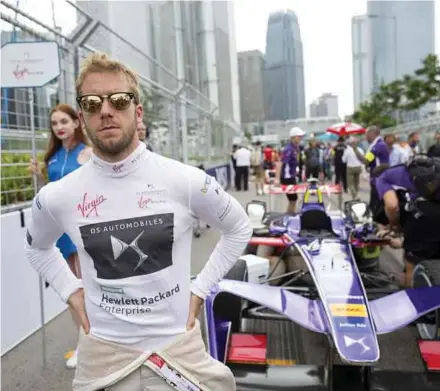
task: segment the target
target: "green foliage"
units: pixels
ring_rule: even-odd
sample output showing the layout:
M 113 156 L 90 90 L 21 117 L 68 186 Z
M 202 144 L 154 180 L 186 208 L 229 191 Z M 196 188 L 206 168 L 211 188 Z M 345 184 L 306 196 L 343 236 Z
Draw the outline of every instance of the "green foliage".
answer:
M 404 79 L 405 83 L 405 89 L 404 94 L 408 100 L 401 107 L 407 110 L 415 110 L 430 102 L 436 102 L 440 101 L 440 59 L 435 55 L 428 55 L 423 61 L 423 67 L 415 71 L 415 74 L 411 76 L 405 75 Z
M 383 96 L 377 94 L 373 95 L 370 101 L 366 101 L 361 104 L 358 109 L 352 116 L 352 121 L 366 126 L 376 125 L 382 128 L 390 127 L 395 125 L 396 121 L 390 116 L 391 112 L 389 110 L 385 110 L 386 106 Z
M 159 94 L 153 90 L 145 88 L 146 87 L 141 86 L 142 96 L 142 102 L 144 110 L 144 114 L 143 118 L 146 125 L 151 124 L 151 122 L 161 120 L 161 113 L 164 107 L 162 104 L 163 97 Z
M 31 153 L 15 153 L 2 151 L 1 156 L 1 205 L 5 205 L 23 202 L 32 200 L 34 195 L 33 180 L 29 170 L 29 166 L 31 158 Z M 39 161 L 43 162 L 44 153 L 39 153 L 37 157 Z
M 416 70 L 413 75 L 404 75 L 402 79 L 396 80 L 388 84 L 381 85 L 376 93 L 373 93 L 367 101 L 361 103 L 357 110 L 352 114 L 352 120 L 364 126 L 377 125 L 383 128 L 394 126 L 400 117 L 401 113 L 416 110 L 430 102 L 436 102 L 440 101 L 440 60 L 436 55 L 430 54 L 423 60 L 421 68 Z

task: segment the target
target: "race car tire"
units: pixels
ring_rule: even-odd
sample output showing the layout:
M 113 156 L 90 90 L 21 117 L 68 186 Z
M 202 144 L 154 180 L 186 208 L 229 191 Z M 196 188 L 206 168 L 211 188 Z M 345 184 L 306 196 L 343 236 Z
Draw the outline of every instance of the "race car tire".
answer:
M 214 301 L 214 313 L 217 318 L 227 321 L 231 321 L 231 332 L 239 332 L 241 327 L 243 303 L 243 299 L 236 295 L 224 292 L 217 295 Z M 224 278 L 225 279 L 240 281 L 248 281 L 247 263 L 243 260 L 239 259 L 235 265 L 231 268 Z
M 414 288 L 440 285 L 440 260 L 429 260 L 421 262 L 414 267 L 413 278 L 413 286 Z M 421 339 L 440 339 L 440 310 L 436 310 L 422 318 L 420 322 L 417 322 L 416 326 Z M 429 320 L 429 323 L 425 323 L 424 320 Z

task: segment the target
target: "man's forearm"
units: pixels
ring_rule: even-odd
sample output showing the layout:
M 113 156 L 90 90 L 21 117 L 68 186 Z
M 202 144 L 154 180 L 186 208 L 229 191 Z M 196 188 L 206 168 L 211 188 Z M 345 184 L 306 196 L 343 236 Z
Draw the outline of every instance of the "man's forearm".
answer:
M 281 169 L 282 163 L 280 162 L 276 162 L 275 167 L 275 179 L 279 181 L 280 179 L 281 173 Z
M 67 302 L 71 294 L 77 290 L 83 287 L 82 282 L 73 273 L 58 249 L 54 247 L 50 249 L 36 249 L 25 243 L 25 254 L 26 258 L 39 275 L 50 284 L 63 301 Z
M 385 206 L 385 212 L 388 219 L 391 227 L 393 228 L 397 228 L 400 224 L 400 212 L 398 208 L 392 208 Z
M 354 151 L 357 157 L 363 164 L 367 165 L 368 163 L 368 162 L 364 155 L 360 153 L 360 151 L 356 149 L 358 148 L 353 148 Z
M 252 235 L 252 229 L 248 220 L 244 220 L 237 222 L 235 229 L 223 234 L 205 266 L 197 277 L 192 283 L 191 292 L 204 300 L 209 293 L 211 289 L 221 280 L 237 261 L 242 254 L 248 243 Z

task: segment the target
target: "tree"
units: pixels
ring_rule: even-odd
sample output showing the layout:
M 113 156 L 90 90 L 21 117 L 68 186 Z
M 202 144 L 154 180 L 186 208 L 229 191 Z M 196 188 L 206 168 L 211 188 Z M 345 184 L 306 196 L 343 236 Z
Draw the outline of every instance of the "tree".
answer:
M 405 86 L 402 80 L 397 80 L 387 84 L 381 85 L 379 90 L 379 94 L 386 105 L 385 112 L 388 108 L 392 111 L 399 110 L 401 107 L 403 96 L 405 90 Z
M 141 102 L 143 105 L 144 110 L 143 119 L 146 124 L 150 123 L 154 121 L 158 121 L 161 117 L 161 113 L 163 106 L 161 102 L 162 96 L 157 93 L 156 91 L 148 89 L 142 86 L 141 89 L 142 93 Z
M 361 124 L 366 127 L 373 125 L 376 125 L 382 128 L 390 127 L 394 126 L 396 122 L 389 114 L 385 109 L 386 108 L 384 100 L 384 97 L 379 94 L 374 94 L 369 101 L 366 101 L 361 104 L 356 112 L 352 116 L 352 121 Z
M 405 75 L 403 81 L 405 88 L 403 93 L 406 98 L 406 102 L 401 107 L 407 111 L 416 110 L 428 103 L 440 101 L 440 63 L 439 58 L 435 55 L 428 55 L 422 62 L 422 68 L 416 70 L 414 75 Z
M 435 55 L 429 55 L 422 61 L 422 67 L 416 70 L 413 75 L 405 75 L 400 79 L 387 84 L 381 85 L 376 93 L 372 94 L 367 101 L 363 102 L 352 116 L 353 121 L 360 123 L 364 126 L 377 125 L 384 127 L 394 126 L 399 119 L 402 112 L 407 112 L 419 109 L 429 102 L 436 102 L 440 101 L 440 67 L 439 58 Z
M 252 139 L 252 134 L 247 128 L 244 133 L 244 137 L 250 142 Z
M 369 100 L 362 102 L 357 111 L 353 114 L 352 119 L 353 121 L 361 124 L 366 127 L 373 125 L 376 125 L 382 128 L 390 127 L 395 125 L 396 121 L 392 114 L 397 110 L 400 100 L 399 91 L 402 87 L 396 83 L 391 86 L 385 85 L 381 85 L 377 93 L 371 95 Z

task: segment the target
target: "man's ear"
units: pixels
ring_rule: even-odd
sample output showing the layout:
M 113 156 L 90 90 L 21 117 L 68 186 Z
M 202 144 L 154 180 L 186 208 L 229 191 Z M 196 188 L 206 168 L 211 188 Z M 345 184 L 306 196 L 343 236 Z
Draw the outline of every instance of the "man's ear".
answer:
M 137 123 L 141 123 L 143 120 L 143 113 L 144 115 L 143 106 L 140 104 L 139 103 L 136 107 L 135 111 L 136 119 L 137 119 Z
M 82 112 L 83 111 L 78 111 L 78 115 L 82 130 L 85 132 L 86 132 L 86 125 L 84 116 Z

